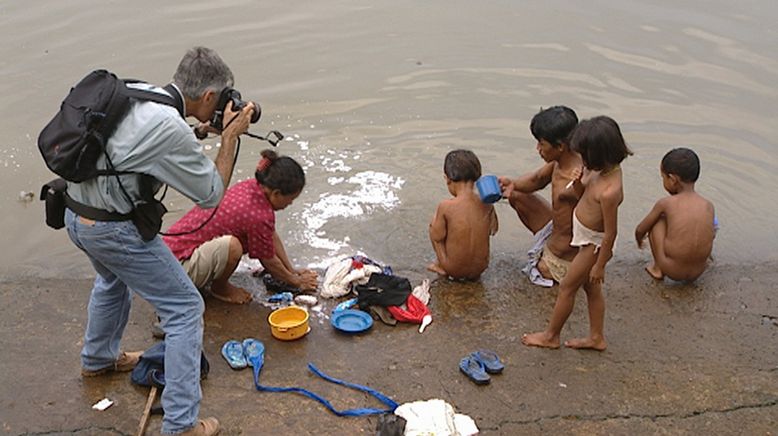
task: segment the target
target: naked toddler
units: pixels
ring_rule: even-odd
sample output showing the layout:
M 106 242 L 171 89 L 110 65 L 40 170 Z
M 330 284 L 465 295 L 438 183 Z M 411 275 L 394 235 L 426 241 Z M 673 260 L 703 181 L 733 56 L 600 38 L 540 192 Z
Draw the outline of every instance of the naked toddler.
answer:
M 475 182 L 482 175 L 480 162 L 474 153 L 468 150 L 455 150 L 448 153 L 444 162 L 444 177 L 449 191 L 453 198 L 441 201 L 438 205 L 429 227 L 430 239 L 438 260 L 427 267 L 431 271 L 457 279 L 477 280 L 489 264 L 490 244 L 489 237 L 497 232 L 499 226 L 493 205 L 484 204 L 474 190 Z
M 675 148 L 666 154 L 661 162 L 660 171 L 664 188 L 671 195 L 657 201 L 652 209 L 636 228 L 635 235 L 638 247 L 642 248 L 644 240 L 648 236 L 654 262 L 645 269 L 654 279 L 661 280 L 665 276 L 678 281 L 694 281 L 706 270 L 711 253 L 715 234 L 715 214 L 713 204 L 695 191 L 695 185 L 700 173 L 700 161 L 695 152 L 687 148 Z

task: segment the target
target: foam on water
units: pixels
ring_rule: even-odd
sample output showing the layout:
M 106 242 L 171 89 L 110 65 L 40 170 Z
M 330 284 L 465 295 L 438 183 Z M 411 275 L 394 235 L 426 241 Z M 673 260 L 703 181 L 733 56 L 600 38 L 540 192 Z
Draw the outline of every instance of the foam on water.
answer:
M 302 203 L 288 217 L 288 221 L 295 223 L 294 238 L 298 243 L 324 252 L 315 257 L 320 260 L 307 265 L 314 268 L 325 268 L 332 258 L 342 254 L 352 254 L 356 251 L 349 245 L 350 239 L 348 235 L 337 238 L 328 237 L 325 227 L 333 220 L 366 217 L 378 211 L 385 212 L 400 206 L 400 199 L 398 194 L 405 182 L 404 178 L 380 171 L 362 170 L 353 167 L 351 162 L 358 162 L 362 156 L 359 151 L 334 150 L 324 144 L 313 144 L 309 141 L 301 138 L 299 134 L 293 134 L 286 139 L 297 144 L 300 150 L 295 157 L 305 169 L 308 180 L 315 180 L 324 176 L 325 183 L 308 183 Z
M 348 238 L 336 239 L 331 239 L 324 237 L 326 233 L 321 229 L 331 220 L 337 218 L 351 218 L 363 215 L 369 215 L 377 210 L 386 211 L 397 207 L 400 203 L 397 193 L 404 183 L 403 178 L 386 173 L 374 171 L 362 171 L 347 178 L 343 177 L 332 177 L 328 178 L 329 185 L 338 189 L 328 192 L 321 193 L 318 200 L 312 203 L 306 203 L 303 211 L 299 213 L 299 217 L 293 217 L 304 223 L 302 232 L 304 241 L 313 247 L 329 250 L 328 255 L 334 256 L 348 247 Z M 340 165 L 340 161 L 331 161 L 336 165 Z

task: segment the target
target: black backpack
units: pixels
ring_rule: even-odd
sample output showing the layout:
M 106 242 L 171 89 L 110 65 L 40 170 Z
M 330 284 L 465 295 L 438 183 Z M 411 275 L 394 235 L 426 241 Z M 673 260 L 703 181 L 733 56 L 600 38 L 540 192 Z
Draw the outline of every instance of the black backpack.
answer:
M 106 153 L 105 144 L 129 109 L 132 98 L 152 101 L 176 107 L 180 113 L 183 109 L 182 101 L 151 91 L 129 88 L 126 83 L 134 83 L 139 81 L 118 79 L 116 75 L 105 70 L 94 70 L 72 88 L 62 103 L 59 111 L 41 132 L 38 138 L 38 147 L 49 169 L 66 180 L 73 182 L 81 182 L 102 175 L 115 175 L 123 173 L 113 169 L 111 164 L 109 169 L 97 169 L 96 164 L 100 155 Z M 171 95 L 178 96 L 174 91 Z

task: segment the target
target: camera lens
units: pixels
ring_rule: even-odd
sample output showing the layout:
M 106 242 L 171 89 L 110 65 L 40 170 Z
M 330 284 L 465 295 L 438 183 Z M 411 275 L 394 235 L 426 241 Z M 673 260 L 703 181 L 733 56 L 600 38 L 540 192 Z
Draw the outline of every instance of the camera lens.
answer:
M 254 109 L 252 112 L 251 121 L 249 122 L 254 123 L 258 122 L 261 116 L 261 108 L 260 106 L 256 101 L 252 102 L 254 105 Z
M 211 125 L 218 130 L 223 130 L 223 118 L 224 112 L 228 103 L 232 101 L 232 111 L 239 111 L 246 107 L 247 102 L 242 100 L 240 92 L 232 88 L 225 88 L 221 93 L 217 104 L 217 108 L 211 120 Z M 254 123 L 258 122 L 261 116 L 261 108 L 259 104 L 253 101 L 254 109 L 251 115 L 250 122 Z

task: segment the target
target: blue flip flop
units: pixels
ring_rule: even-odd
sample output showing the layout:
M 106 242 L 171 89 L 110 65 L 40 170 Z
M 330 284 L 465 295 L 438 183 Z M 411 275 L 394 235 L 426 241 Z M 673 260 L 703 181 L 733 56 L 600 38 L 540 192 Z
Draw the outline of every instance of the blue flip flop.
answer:
M 460 371 L 467 375 L 475 384 L 484 385 L 490 383 L 490 377 L 486 372 L 483 363 L 471 354 L 462 359 L 459 365 Z
M 485 368 L 486 372 L 490 374 L 498 374 L 502 372 L 504 368 L 504 366 L 496 352 L 489 350 L 482 349 L 474 352 L 471 355 L 482 363 Z
M 256 366 L 260 368 L 263 364 L 264 360 L 264 354 L 265 348 L 262 342 L 253 338 L 247 338 L 242 342 L 243 353 L 248 366 L 254 367 Z
M 248 366 L 244 353 L 243 345 L 239 342 L 234 340 L 230 340 L 225 342 L 221 349 L 221 353 L 229 365 L 233 369 L 242 369 Z

